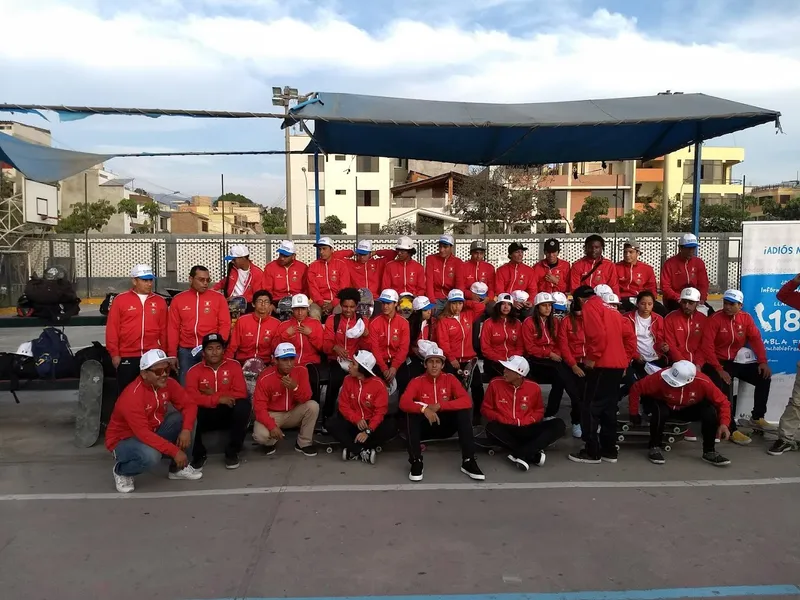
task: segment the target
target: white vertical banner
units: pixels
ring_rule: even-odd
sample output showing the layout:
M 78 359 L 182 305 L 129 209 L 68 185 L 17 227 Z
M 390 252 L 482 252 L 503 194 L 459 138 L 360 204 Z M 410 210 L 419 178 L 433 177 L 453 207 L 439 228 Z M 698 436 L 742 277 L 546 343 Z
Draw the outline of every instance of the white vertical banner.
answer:
M 800 341 L 800 312 L 780 302 L 776 297 L 777 291 L 800 271 L 800 221 L 755 222 L 743 222 L 743 233 L 741 263 L 741 290 L 744 295 L 744 309 L 752 315 L 764 341 L 769 365 L 773 374 L 766 419 L 772 422 L 778 422 L 790 396 L 800 355 L 798 348 Z M 753 406 L 752 387 L 745 393 L 742 385 L 739 391 L 736 418 L 749 418 Z

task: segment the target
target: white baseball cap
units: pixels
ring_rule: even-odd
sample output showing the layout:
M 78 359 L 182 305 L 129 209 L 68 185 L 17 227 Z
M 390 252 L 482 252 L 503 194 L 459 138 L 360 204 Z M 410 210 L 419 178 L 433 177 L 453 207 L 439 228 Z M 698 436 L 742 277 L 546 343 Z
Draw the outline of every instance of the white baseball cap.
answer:
M 398 293 L 393 289 L 384 289 L 377 300 L 380 302 L 385 303 L 398 302 L 399 298 Z
M 676 388 L 682 387 L 692 382 L 696 375 L 696 367 L 692 362 L 685 360 L 679 360 L 670 367 L 661 371 L 661 378 L 670 386 Z
M 376 360 L 374 356 L 370 351 L 364 350 L 360 350 L 354 354 L 354 358 L 355 362 L 372 374 L 375 375 L 373 370 L 376 364 Z
M 247 257 L 250 255 L 249 249 L 245 245 L 238 244 L 231 246 L 229 253 L 225 258 L 225 260 L 231 260 L 236 258 Z
M 426 362 L 431 358 L 440 358 L 444 363 L 445 357 L 443 350 L 437 346 L 430 348 L 428 352 L 425 354 L 424 361 Z
M 405 236 L 401 236 L 398 240 L 396 247 L 397 250 L 410 250 L 414 249 L 414 243 L 411 237 Z
M 284 240 L 280 242 L 277 252 L 281 255 L 286 256 L 290 256 L 296 254 L 296 251 L 294 242 L 290 240 Z
M 610 305 L 618 305 L 621 303 L 619 297 L 612 292 L 608 293 L 602 295 L 602 299 L 605 304 Z
M 418 350 L 423 357 L 427 355 L 431 350 L 438 347 L 436 343 L 432 341 L 420 338 L 417 343 Z
M 594 287 L 594 291 L 597 296 L 603 297 L 603 295 L 613 293 L 613 289 L 609 285 L 605 284 L 599 284 Z
M 503 303 L 503 302 L 507 303 L 512 304 L 514 303 L 514 299 L 510 293 L 501 293 L 499 294 L 498 294 L 496 302 L 499 303 Z
M 292 297 L 292 301 L 291 308 L 309 308 L 310 304 L 309 299 L 305 294 L 297 294 Z
M 744 298 L 743 293 L 739 290 L 733 289 L 729 289 L 724 292 L 723 296 L 723 300 L 726 301 L 739 303 L 743 303 Z
M 499 361 L 502 366 L 524 377 L 528 374 L 530 369 L 528 361 L 524 357 L 518 356 L 512 356 L 506 361 Z
M 369 240 L 362 240 L 358 242 L 354 253 L 362 255 L 367 255 L 371 253 L 373 248 L 372 242 Z
M 435 304 L 431 302 L 427 296 L 419 296 L 413 299 L 412 304 L 413 310 L 417 311 L 422 310 L 430 310 L 434 308 Z
M 748 347 L 742 347 L 737 353 L 734 362 L 740 364 L 748 364 L 757 362 L 757 358 L 754 351 Z
M 277 345 L 274 352 L 274 357 L 279 359 L 282 358 L 292 358 L 296 357 L 296 351 L 295 346 L 291 343 L 285 342 Z
M 452 246 L 454 245 L 454 237 L 448 234 L 444 234 L 440 236 L 438 243 L 440 244 L 444 244 Z
M 488 285 L 482 282 L 476 281 L 471 285 L 470 290 L 473 293 L 481 297 L 485 297 L 488 293 Z
M 511 295 L 516 302 L 526 302 L 529 300 L 530 296 L 526 291 L 522 290 L 516 290 L 511 293 Z
M 701 296 L 700 292 L 695 288 L 691 287 L 687 287 L 682 290 L 680 294 L 680 301 L 686 300 L 696 302 L 700 302 Z
M 143 354 L 140 360 L 140 371 L 148 370 L 158 363 L 170 360 L 166 353 L 161 349 L 151 349 Z
M 448 292 L 447 301 L 450 302 L 463 302 L 465 298 L 462 290 L 458 289 L 452 289 Z
M 560 292 L 555 292 L 552 294 L 554 301 L 554 307 L 561 310 L 567 310 L 567 297 L 564 293 Z
M 353 327 L 346 329 L 345 336 L 350 339 L 355 339 L 361 337 L 361 336 L 365 330 L 365 325 L 363 319 L 358 319 Z
M 334 245 L 332 240 L 330 237 L 322 236 L 324 237 L 320 237 L 318 241 L 313 244 L 315 247 L 319 247 L 326 246 L 333 248 Z
M 545 292 L 538 292 L 534 298 L 534 305 L 537 306 L 541 304 L 549 303 L 554 304 L 555 300 L 552 294 Z
M 679 241 L 679 246 L 684 247 L 690 247 L 695 248 L 699 246 L 698 238 L 694 234 L 688 233 L 682 236 Z
M 155 279 L 155 277 L 152 269 L 149 265 L 143 264 L 136 264 L 131 271 L 131 277 L 146 280 L 151 280 Z

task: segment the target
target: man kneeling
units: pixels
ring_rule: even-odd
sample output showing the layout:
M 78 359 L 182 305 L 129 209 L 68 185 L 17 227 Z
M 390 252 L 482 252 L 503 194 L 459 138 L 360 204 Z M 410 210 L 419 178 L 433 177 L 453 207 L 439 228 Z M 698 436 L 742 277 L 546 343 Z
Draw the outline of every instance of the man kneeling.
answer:
M 399 407 L 406 415 L 406 431 L 410 465 L 409 480 L 420 482 L 423 478 L 423 464 L 421 443 L 423 439 L 447 439 L 457 432 L 462 455 L 461 471 L 473 479 L 482 481 L 486 478 L 475 461 L 475 446 L 472 425 L 472 401 L 464 388 L 456 376 L 443 372 L 445 357 L 444 352 L 436 345 L 426 355 L 424 361 L 426 373 L 413 379 L 400 398 Z
M 384 380 L 374 374 L 376 359 L 370 351 L 359 350 L 350 362 L 349 374 L 343 381 L 338 398 L 338 413 L 328 424 L 328 430 L 331 436 L 343 445 L 342 460 L 354 460 L 360 458 L 364 463 L 376 464 L 376 448 L 393 437 L 397 428 L 394 419 L 385 419 L 388 409 L 388 392 Z
M 106 433 L 105 442 L 107 448 L 112 451 L 116 460 L 113 472 L 117 492 L 129 493 L 134 491 L 134 477 L 151 469 L 158 465 L 164 454 L 172 458 L 169 473 L 169 479 L 199 480 L 203 474 L 193 469 L 186 454 L 191 454 L 192 434 L 198 409 L 176 380 L 169 378 L 170 368 L 170 359 L 163 350 L 153 349 L 144 353 L 140 361 L 140 376 L 126 387 L 116 402 Z M 167 403 L 171 403 L 178 411 L 167 413 Z
M 539 385 L 525 377 L 529 374 L 529 365 L 526 359 L 520 356 L 512 356 L 506 361 L 499 361 L 504 368 L 503 377 L 496 377 L 489 383 L 481 409 L 482 415 L 487 419 L 486 430 L 487 435 L 509 451 L 508 459 L 523 471 L 528 471 L 530 463 L 542 467 L 545 462 L 544 449 L 564 435 L 566 430 L 565 422 L 557 417 L 543 422 L 544 410 L 541 391 Z
M 265 369 L 258 379 L 253 397 L 253 403 L 256 421 L 254 425 L 253 436 L 254 442 L 266 446 L 266 455 L 275 454 L 277 442 L 285 438 L 282 428 L 300 427 L 295 449 L 307 456 L 317 456 L 317 451 L 313 441 L 313 434 L 319 411 L 319 404 L 311 399 L 312 395 L 307 368 L 295 365 L 296 351 L 292 343 L 285 342 L 277 345 L 274 352 L 275 366 Z
M 707 376 L 697 372 L 696 366 L 691 361 L 681 360 L 673 365 L 638 381 L 631 388 L 629 398 L 630 421 L 636 425 L 641 424 L 641 417 L 638 413 L 640 399 L 645 410 L 650 416 L 650 435 L 648 459 L 655 464 L 664 464 L 665 460 L 661 450 L 661 443 L 666 422 L 669 418 L 687 422 L 700 421 L 703 441 L 703 460 L 717 466 L 726 466 L 731 462 L 715 450 L 715 441 L 729 439 L 730 405 L 729 401 Z

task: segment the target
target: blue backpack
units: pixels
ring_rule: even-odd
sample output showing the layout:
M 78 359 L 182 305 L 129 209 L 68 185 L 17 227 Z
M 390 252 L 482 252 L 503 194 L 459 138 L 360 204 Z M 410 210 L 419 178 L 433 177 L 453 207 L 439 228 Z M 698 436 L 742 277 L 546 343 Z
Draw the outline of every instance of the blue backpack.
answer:
M 60 378 L 76 376 L 75 361 L 66 335 L 61 331 L 53 327 L 45 327 L 37 339 L 33 340 L 31 349 L 36 370 L 39 378 Z

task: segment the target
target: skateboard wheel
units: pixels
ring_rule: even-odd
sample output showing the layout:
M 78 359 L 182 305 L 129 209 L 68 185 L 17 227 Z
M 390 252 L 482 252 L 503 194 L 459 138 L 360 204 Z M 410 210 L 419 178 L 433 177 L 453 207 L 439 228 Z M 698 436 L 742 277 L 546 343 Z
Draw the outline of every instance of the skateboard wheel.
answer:
M 671 452 L 672 448 L 670 445 L 665 445 L 663 448 L 665 452 Z
M 620 449 L 620 445 L 618 444 L 616 445 L 615 446 L 616 449 L 619 453 Z
M 488 451 L 488 455 L 490 456 L 494 456 L 495 454 L 495 450 L 493 449 L 489 449 Z
M 381 446 L 376 446 L 376 448 L 375 449 L 377 453 L 381 453 L 383 451 Z
M 673 433 L 678 434 L 682 433 L 681 432 L 681 428 L 677 426 L 673 427 Z
M 671 444 L 675 443 L 676 439 L 675 437 L 671 436 L 670 435 L 667 439 L 668 443 Z
M 333 450 L 332 446 L 327 446 L 326 449 L 326 453 L 331 454 L 332 454 Z
M 625 438 L 624 435 L 618 435 L 617 437 L 617 441 L 620 442 L 624 442 Z
M 621 428 L 622 430 L 622 431 L 626 432 L 630 430 L 630 425 L 628 424 L 623 424 Z
M 426 448 L 426 446 L 425 444 L 421 444 L 420 446 L 421 452 L 425 452 Z

